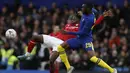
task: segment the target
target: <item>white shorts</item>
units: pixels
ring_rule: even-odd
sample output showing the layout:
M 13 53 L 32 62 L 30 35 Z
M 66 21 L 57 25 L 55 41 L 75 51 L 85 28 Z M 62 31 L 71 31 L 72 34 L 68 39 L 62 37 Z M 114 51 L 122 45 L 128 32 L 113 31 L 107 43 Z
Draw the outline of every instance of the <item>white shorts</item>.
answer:
M 58 51 L 57 46 L 63 43 L 65 41 L 62 41 L 62 40 L 49 35 L 43 35 L 43 44 L 41 44 L 47 47 L 45 48 L 52 48 L 52 51 Z M 61 62 L 60 58 L 58 57 L 56 61 Z

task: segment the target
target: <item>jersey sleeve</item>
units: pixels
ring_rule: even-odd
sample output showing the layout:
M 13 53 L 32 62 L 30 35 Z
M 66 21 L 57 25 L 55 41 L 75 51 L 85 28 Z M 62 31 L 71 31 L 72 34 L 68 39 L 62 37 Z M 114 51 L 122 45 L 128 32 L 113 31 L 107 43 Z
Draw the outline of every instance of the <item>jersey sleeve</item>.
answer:
M 77 32 L 79 28 L 79 24 L 74 24 L 70 25 L 72 24 L 67 24 L 64 30 L 70 32 Z
M 102 14 L 96 21 L 94 25 L 100 24 L 101 22 L 104 18 L 104 16 Z
M 101 23 L 104 18 L 104 16 L 102 14 L 96 21 L 92 27 L 91 29 L 92 29 L 97 25 Z

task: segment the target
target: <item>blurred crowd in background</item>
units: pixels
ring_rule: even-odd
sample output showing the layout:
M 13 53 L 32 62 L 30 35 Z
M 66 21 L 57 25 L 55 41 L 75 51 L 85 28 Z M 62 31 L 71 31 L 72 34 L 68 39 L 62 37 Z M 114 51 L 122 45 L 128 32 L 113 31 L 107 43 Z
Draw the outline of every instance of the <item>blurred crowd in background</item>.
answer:
M 49 60 L 49 51 L 47 48 L 43 50 L 39 43 L 33 51 L 34 57 L 32 60 L 18 60 L 16 56 L 21 55 L 25 53 L 28 41 L 29 41 L 32 35 L 56 33 L 57 32 L 64 27 L 67 22 L 68 17 L 76 12 L 77 8 L 69 8 L 66 3 L 63 8 L 59 7 L 58 8 L 56 3 L 52 3 L 52 7 L 53 8 L 49 9 L 45 7 L 36 8 L 36 6 L 31 2 L 26 6 L 20 4 L 9 7 L 6 3 L 1 10 L 0 15 L 0 69 L 39 69 L 43 70 L 49 66 L 44 64 L 48 64 Z M 93 7 L 98 10 L 98 14 L 96 16 L 97 19 L 105 10 L 111 10 L 111 14 L 110 16 L 105 18 L 101 24 L 96 26 L 93 31 L 93 36 L 94 40 L 93 42 L 96 53 L 96 55 L 104 60 L 110 65 L 113 67 L 126 68 L 130 68 L 130 49 L 129 51 L 130 45 L 129 46 L 130 37 L 129 29 L 130 27 L 130 6 L 127 1 L 128 0 L 124 0 L 124 7 L 119 7 L 115 5 L 111 5 L 109 1 L 107 6 L 96 5 Z M 72 65 L 77 69 L 88 69 L 95 68 L 96 66 L 88 60 L 87 55 L 84 51 L 80 50 L 76 50 L 74 51 L 68 52 L 68 57 L 70 61 L 71 65 Z M 13 39 L 10 40 L 5 37 L 5 31 L 10 28 L 12 28 L 16 30 L 18 35 L 17 38 Z M 60 66 L 63 67 L 63 65 Z

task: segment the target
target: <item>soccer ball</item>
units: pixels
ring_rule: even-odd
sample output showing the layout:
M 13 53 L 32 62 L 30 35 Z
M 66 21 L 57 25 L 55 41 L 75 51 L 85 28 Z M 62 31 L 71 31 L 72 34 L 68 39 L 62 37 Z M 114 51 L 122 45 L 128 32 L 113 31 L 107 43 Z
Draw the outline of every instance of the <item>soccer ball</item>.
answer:
M 6 38 L 11 39 L 12 39 L 16 38 L 17 34 L 15 30 L 13 29 L 8 29 L 5 34 Z

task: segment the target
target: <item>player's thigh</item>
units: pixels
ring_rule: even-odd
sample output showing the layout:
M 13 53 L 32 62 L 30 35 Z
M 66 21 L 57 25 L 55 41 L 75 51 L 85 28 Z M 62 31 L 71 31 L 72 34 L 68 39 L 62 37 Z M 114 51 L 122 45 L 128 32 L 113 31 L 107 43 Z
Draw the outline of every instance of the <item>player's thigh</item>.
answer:
M 76 38 L 73 38 L 66 41 L 66 42 L 69 46 L 70 49 L 78 49 L 82 46 L 81 45 L 80 41 Z
M 44 35 L 43 33 L 42 38 L 43 36 L 43 42 L 44 44 L 48 44 L 50 39 L 49 36 L 50 35 Z
M 92 42 L 87 42 L 83 44 L 83 46 L 84 50 L 89 51 L 94 51 L 94 47 Z
M 57 50 L 57 46 L 64 42 L 63 41 L 57 38 L 48 35 L 43 35 L 43 38 L 44 38 L 44 44 L 46 44 L 47 46 L 52 47 L 54 50 Z M 54 48 L 53 47 L 54 47 Z
M 55 41 L 51 41 L 52 45 L 53 43 L 52 47 L 52 51 L 58 51 L 58 46 L 64 42 L 62 41 L 59 40 Z
M 92 42 L 87 42 L 83 44 L 83 46 L 84 50 L 88 53 L 88 57 L 96 56 L 95 55 L 94 47 Z
M 31 39 L 35 41 L 36 42 L 43 43 L 43 39 L 44 40 L 42 35 L 33 35 Z

